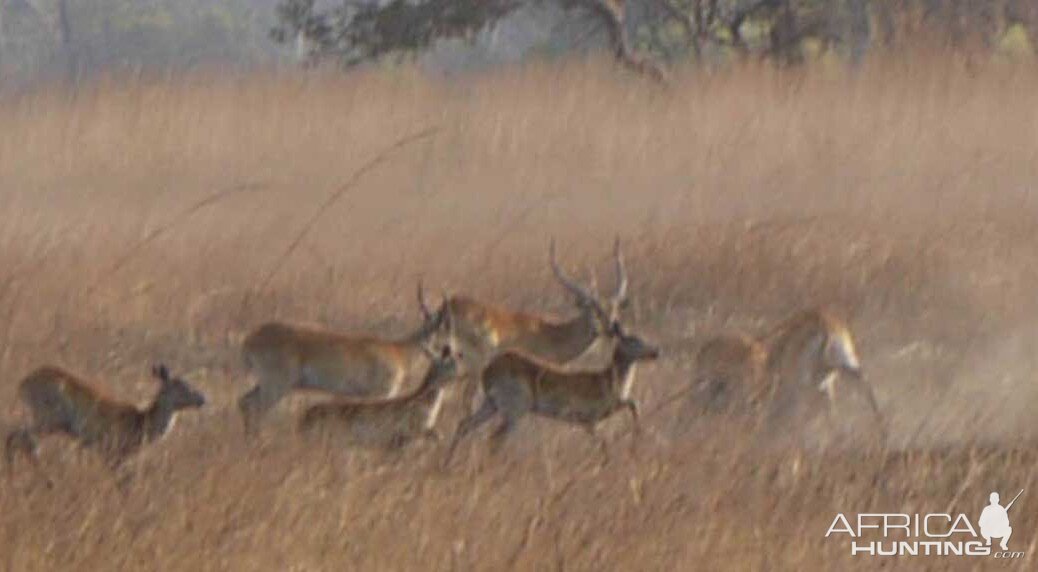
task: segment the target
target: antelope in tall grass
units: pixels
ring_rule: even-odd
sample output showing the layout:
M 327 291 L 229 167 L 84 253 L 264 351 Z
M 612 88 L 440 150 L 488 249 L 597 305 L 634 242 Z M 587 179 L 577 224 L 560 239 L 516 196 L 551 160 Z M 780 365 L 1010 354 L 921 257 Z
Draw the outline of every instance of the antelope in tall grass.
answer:
M 459 356 L 453 353 L 450 345 L 445 345 L 440 356 L 427 349 L 431 364 L 420 386 L 407 395 L 381 400 L 357 400 L 341 398 L 309 407 L 300 420 L 299 428 L 302 433 L 312 433 L 319 428 L 333 431 L 346 437 L 350 443 L 358 446 L 396 449 L 420 437 L 439 439 L 435 426 L 442 404 L 446 384 L 459 375 Z
M 247 433 L 252 434 L 265 414 L 292 390 L 317 390 L 346 397 L 367 398 L 386 398 L 395 396 L 414 371 L 430 360 L 423 345 L 437 334 L 450 316 L 450 312 L 427 316 L 423 324 L 411 334 L 399 340 L 387 340 L 371 336 L 344 334 L 315 327 L 277 322 L 263 324 L 244 339 L 242 352 L 245 363 L 256 380 L 256 385 L 239 399 L 238 405 Z M 420 283 L 417 296 L 424 309 L 424 299 Z
M 545 315 L 537 315 L 514 311 L 481 302 L 466 296 L 452 296 L 434 313 L 422 302 L 422 309 L 427 321 L 435 321 L 446 312 L 450 314 L 457 342 L 484 365 L 497 354 L 505 351 L 516 350 L 548 362 L 560 364 L 568 362 L 581 355 L 599 338 L 608 335 L 608 331 L 626 300 L 628 280 L 618 238 L 614 246 L 614 256 L 617 279 L 616 290 L 604 306 L 592 292 L 564 273 L 557 263 L 554 239 L 550 244 L 549 253 L 550 266 L 556 279 L 572 294 L 579 314 L 567 320 Z
M 495 449 L 527 413 L 578 425 L 600 444 L 603 455 L 607 454 L 605 444 L 595 431 L 597 425 L 621 409 L 629 410 L 636 430 L 639 426 L 637 404 L 630 396 L 638 362 L 658 359 L 659 350 L 636 336 L 625 333 L 619 322 L 613 322 L 607 334 L 616 341 L 610 364 L 602 369 L 581 371 L 564 370 L 558 366 L 516 351 L 507 351 L 494 358 L 483 371 L 481 378 L 484 397 L 482 404 L 474 413 L 461 421 L 452 439 L 445 462 L 449 463 L 458 444 L 464 437 L 497 415 L 503 420 L 491 437 Z
M 32 421 L 30 425 L 14 430 L 6 437 L 5 452 L 9 473 L 13 475 L 14 463 L 18 453 L 25 453 L 38 470 L 38 438 L 60 433 L 78 441 L 82 446 L 97 450 L 113 470 L 144 445 L 162 437 L 173 427 L 177 413 L 182 410 L 202 407 L 205 397 L 181 379 L 172 377 L 164 365 L 153 367 L 152 373 L 161 386 L 149 407 L 143 409 L 108 398 L 81 378 L 60 368 L 49 366 L 43 367 L 28 375 L 20 384 L 19 396 L 31 413 Z
M 767 411 L 768 427 L 773 428 L 778 421 L 794 416 L 807 421 L 824 411 L 831 414 L 835 401 L 837 378 L 842 379 L 847 387 L 864 398 L 878 424 L 881 434 L 885 434 L 884 420 L 871 388 L 865 380 L 853 338 L 845 322 L 825 309 L 812 309 L 795 314 L 758 339 L 744 335 L 714 338 L 703 345 L 696 358 L 697 381 L 713 403 L 707 405 L 716 405 L 719 397 L 743 402 L 753 408 L 763 406 Z
M 555 278 L 572 296 L 579 313 L 568 320 L 552 316 L 524 313 L 481 302 L 467 296 L 451 296 L 434 313 L 422 302 L 425 319 L 434 322 L 446 313 L 450 314 L 455 334 L 454 339 L 470 358 L 466 370 L 478 374 L 496 355 L 508 351 L 517 351 L 549 363 L 564 364 L 582 355 L 600 338 L 609 336 L 609 330 L 626 301 L 628 280 L 618 238 L 614 244 L 614 257 L 616 276 L 616 289 L 604 304 L 589 290 L 567 275 L 558 265 L 554 239 L 549 245 L 549 262 Z M 464 385 L 460 402 L 469 408 L 479 384 L 470 381 Z
M 740 333 L 711 338 L 699 348 L 695 360 L 697 386 L 693 388 L 700 404 L 708 410 L 734 410 L 757 405 L 764 383 L 765 364 L 768 357 L 768 353 L 763 342 L 749 335 Z

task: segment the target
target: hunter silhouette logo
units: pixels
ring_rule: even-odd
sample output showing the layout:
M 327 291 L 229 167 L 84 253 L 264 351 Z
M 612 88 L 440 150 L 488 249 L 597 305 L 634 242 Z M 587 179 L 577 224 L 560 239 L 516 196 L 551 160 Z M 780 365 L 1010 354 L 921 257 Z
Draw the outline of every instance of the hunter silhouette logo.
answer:
M 991 503 L 984 508 L 978 522 L 981 534 L 984 538 L 987 546 L 991 546 L 991 538 L 1001 538 L 1000 546 L 1003 551 L 1008 551 L 1008 542 L 1012 534 L 1008 513 L 1009 510 L 1023 492 L 1022 489 L 1005 508 L 999 504 L 1000 498 L 998 492 L 992 492 L 989 497 Z
M 1022 489 L 1004 508 L 1000 503 L 1000 495 L 994 491 L 989 496 L 989 504 L 983 508 L 979 520 L 972 521 L 965 514 L 931 513 L 881 513 L 837 514 L 826 533 L 825 538 L 844 534 L 849 541 L 851 556 L 960 556 L 976 557 L 989 556 L 998 559 L 1018 559 L 1026 557 L 1024 552 L 1009 551 L 1008 544 L 1013 532 L 1010 522 L 1009 511 L 1024 492 Z M 992 539 L 999 539 L 1000 550 L 992 548 Z

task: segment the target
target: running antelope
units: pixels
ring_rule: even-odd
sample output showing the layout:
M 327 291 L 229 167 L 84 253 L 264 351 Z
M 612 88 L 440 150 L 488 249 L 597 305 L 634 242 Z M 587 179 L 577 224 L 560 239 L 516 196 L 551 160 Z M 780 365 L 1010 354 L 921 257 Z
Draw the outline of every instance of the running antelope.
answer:
M 884 422 L 871 388 L 865 380 L 852 336 L 845 322 L 825 309 L 814 309 L 797 313 L 759 339 L 744 335 L 719 337 L 705 343 L 698 352 L 696 363 L 699 390 L 705 390 L 714 406 L 721 397 L 755 407 L 766 406 L 769 425 L 794 413 L 803 418 L 814 418 L 822 409 L 830 413 L 834 404 L 837 377 L 844 380 L 844 385 L 865 398 L 883 433 Z
M 701 346 L 697 353 L 695 361 L 697 373 L 695 390 L 702 405 L 709 410 L 735 410 L 756 405 L 761 395 L 764 379 L 765 364 L 768 356 L 764 343 L 751 336 L 744 334 L 734 334 L 714 337 Z
M 596 439 L 605 455 L 605 445 L 595 431 L 596 425 L 623 408 L 629 411 L 636 430 L 639 426 L 637 404 L 630 396 L 638 361 L 657 360 L 660 350 L 635 336 L 624 333 L 619 323 L 615 321 L 607 332 L 616 341 L 611 361 L 603 370 L 571 371 L 519 352 L 508 351 L 493 359 L 482 373 L 483 401 L 479 409 L 460 423 L 452 439 L 445 463 L 449 463 L 460 440 L 499 413 L 503 421 L 491 436 L 496 448 L 513 429 L 522 417 L 531 413 L 541 417 L 554 419 L 581 426 Z
M 452 296 L 436 312 L 432 312 L 422 301 L 422 309 L 427 321 L 436 322 L 446 312 L 450 314 L 457 342 L 484 365 L 497 354 L 505 351 L 516 350 L 548 362 L 560 364 L 568 362 L 583 354 L 599 337 L 608 336 L 608 331 L 626 300 L 628 281 L 618 239 L 613 247 L 617 279 L 616 291 L 604 306 L 592 292 L 565 274 L 557 263 L 554 239 L 549 246 L 550 264 L 555 277 L 574 297 L 579 313 L 571 319 L 563 320 L 555 317 L 518 312 L 483 303 L 465 296 Z
M 428 316 L 418 329 L 402 339 L 393 341 L 367 336 L 344 334 L 315 327 L 274 322 L 262 325 L 246 337 L 243 343 L 243 357 L 246 365 L 257 380 L 256 386 L 239 398 L 238 405 L 247 433 L 253 434 L 263 416 L 291 391 L 305 389 L 358 398 L 386 398 L 396 396 L 408 377 L 429 360 L 423 345 L 437 334 L 450 316 L 449 312 Z M 419 283 L 418 297 L 424 308 L 422 289 Z
M 21 382 L 19 390 L 20 398 L 31 412 L 32 424 L 11 432 L 6 439 L 5 455 L 8 464 L 9 474 L 13 474 L 16 455 L 21 451 L 28 456 L 34 467 L 38 468 L 38 438 L 62 432 L 85 447 L 98 450 L 113 470 L 142 446 L 162 437 L 173 427 L 176 415 L 180 410 L 201 407 L 205 402 L 204 396 L 181 379 L 172 377 L 164 365 L 153 367 L 152 375 L 160 382 L 160 390 L 148 408 L 142 409 L 107 398 L 80 377 L 56 367 L 47 366 L 34 371 Z
M 514 350 L 550 363 L 564 364 L 580 356 L 601 337 L 608 337 L 610 328 L 626 301 L 628 280 L 618 238 L 614 245 L 614 257 L 617 283 L 614 293 L 604 304 L 589 290 L 564 273 L 557 263 L 555 241 L 550 241 L 549 260 L 554 276 L 564 288 L 572 294 L 579 314 L 567 320 L 545 315 L 537 315 L 514 311 L 481 302 L 465 296 L 453 296 L 446 300 L 437 311 L 433 312 L 422 302 L 422 309 L 427 321 L 437 322 L 444 313 L 450 313 L 456 341 L 470 359 L 466 369 L 477 374 L 498 354 Z M 464 407 L 471 407 L 478 383 L 464 383 L 461 400 Z
M 354 400 L 341 398 L 309 407 L 302 417 L 299 426 L 300 432 L 311 433 L 320 427 L 330 429 L 345 435 L 350 443 L 360 446 L 396 449 L 420 437 L 439 439 L 435 426 L 441 407 L 446 384 L 457 377 L 459 372 L 458 357 L 447 344 L 439 356 L 427 349 L 431 364 L 420 386 L 408 395 L 382 400 Z

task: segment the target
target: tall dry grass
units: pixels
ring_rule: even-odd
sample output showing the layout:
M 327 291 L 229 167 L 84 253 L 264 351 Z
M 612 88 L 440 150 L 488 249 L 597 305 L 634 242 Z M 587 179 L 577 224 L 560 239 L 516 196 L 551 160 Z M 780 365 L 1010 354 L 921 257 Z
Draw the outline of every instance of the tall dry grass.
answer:
M 486 76 L 437 81 L 407 71 L 348 76 L 193 76 L 153 82 L 100 81 L 75 93 L 47 91 L 7 98 L 0 107 L 0 398 L 8 424 L 17 422 L 16 381 L 38 364 L 52 361 L 103 380 L 126 399 L 144 401 L 155 388 L 145 375 L 148 362 L 162 359 L 203 387 L 213 404 L 136 460 L 134 486 L 122 497 L 95 459 L 57 440 L 44 447 L 44 465 L 58 485 L 49 491 L 25 471 L 0 484 L 0 567 L 13 570 L 86 569 L 873 569 L 878 561 L 848 557 L 845 544 L 822 538 L 835 512 L 931 512 L 950 506 L 975 518 L 990 491 L 1034 487 L 1035 350 L 1038 152 L 1038 81 L 1029 67 L 966 68 L 953 62 L 908 60 L 877 62 L 854 77 L 822 69 L 790 73 L 755 67 L 687 77 L 663 91 L 592 64 L 524 67 Z M 787 452 L 760 452 L 738 419 L 699 419 L 679 403 L 647 417 L 648 435 L 631 454 L 622 421 L 608 423 L 615 459 L 603 467 L 581 433 L 531 420 L 497 458 L 475 443 L 446 474 L 434 469 L 443 451 L 429 446 L 386 457 L 330 449 L 306 450 L 291 434 L 292 407 L 280 407 L 260 446 L 244 446 L 232 402 L 248 387 L 235 345 L 247 329 L 272 318 L 315 321 L 346 330 L 399 334 L 415 324 L 414 281 L 529 310 L 569 312 L 546 264 L 548 236 L 556 236 L 566 265 L 607 282 L 612 236 L 622 236 L 632 278 L 631 328 L 663 344 L 666 359 L 640 372 L 636 395 L 649 409 L 690 382 L 692 351 L 704 335 L 735 328 L 758 329 L 799 307 L 831 303 L 850 316 L 870 377 L 894 430 L 889 451 L 878 452 L 849 437 L 850 446 L 812 453 L 794 470 Z M 323 200 L 392 142 L 431 126 L 435 137 L 398 150 L 328 208 L 284 264 L 279 258 Z M 1038 520 L 1026 493 L 1014 518 L 1013 548 L 1027 550 L 1026 568 L 1038 559 Z M 977 560 L 891 560 L 886 566 L 974 569 Z M 199 200 L 234 189 L 244 189 L 182 218 Z

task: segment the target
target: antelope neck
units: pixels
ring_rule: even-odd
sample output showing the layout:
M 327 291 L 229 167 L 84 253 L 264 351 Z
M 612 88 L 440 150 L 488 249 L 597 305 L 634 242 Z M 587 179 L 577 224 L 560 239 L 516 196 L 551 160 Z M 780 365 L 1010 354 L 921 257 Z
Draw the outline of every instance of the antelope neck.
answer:
M 167 403 L 160 397 L 147 409 L 143 413 L 144 436 L 146 441 L 151 441 L 162 437 L 171 427 L 175 420 L 176 410 Z

